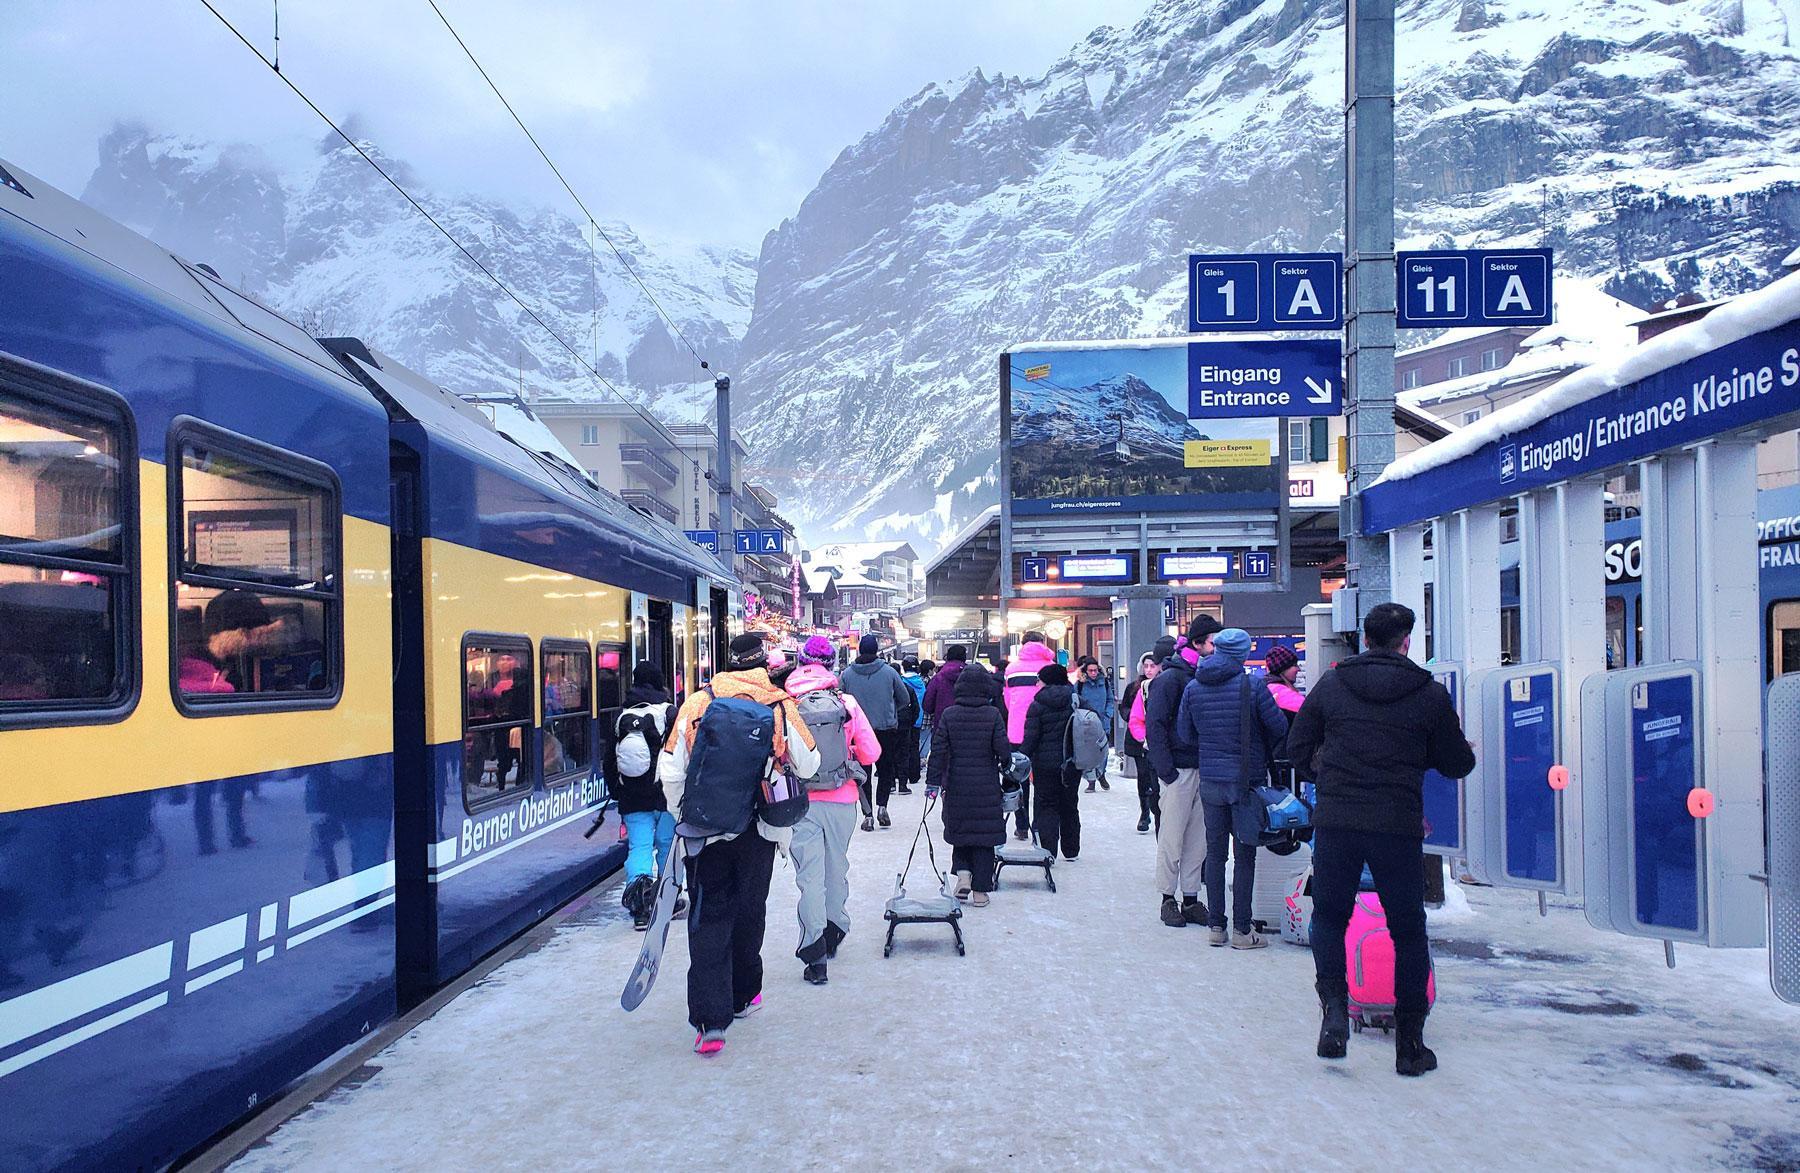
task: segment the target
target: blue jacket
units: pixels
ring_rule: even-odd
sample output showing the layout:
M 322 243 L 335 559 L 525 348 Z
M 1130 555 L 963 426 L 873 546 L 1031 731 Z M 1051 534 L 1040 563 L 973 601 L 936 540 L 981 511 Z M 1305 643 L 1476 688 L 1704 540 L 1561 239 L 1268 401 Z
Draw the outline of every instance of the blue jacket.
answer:
M 1176 724 L 1181 737 L 1196 744 L 1203 802 L 1229 805 L 1243 795 L 1247 786 L 1264 781 L 1269 761 L 1276 755 L 1287 734 L 1287 722 L 1266 686 L 1245 673 L 1241 662 L 1217 651 L 1200 663 L 1182 694 Z M 1249 745 L 1244 744 L 1245 703 L 1249 703 Z
M 1176 720 L 1186 684 L 1192 679 L 1194 670 L 1178 652 L 1166 659 L 1160 672 L 1149 684 L 1145 705 L 1146 743 L 1149 758 L 1158 779 L 1165 784 L 1175 783 L 1178 769 L 1197 766 L 1196 745 L 1178 726 Z
M 1110 683 L 1103 673 L 1098 679 L 1090 680 L 1084 675 L 1079 676 L 1075 685 L 1076 694 L 1086 707 L 1100 714 L 1110 734 L 1113 725 L 1115 705 Z
M 917 673 L 901 672 L 901 680 L 914 692 L 917 703 L 917 709 L 912 724 L 913 728 L 921 728 L 923 724 L 924 712 L 924 699 L 927 688 L 927 684 L 923 677 Z

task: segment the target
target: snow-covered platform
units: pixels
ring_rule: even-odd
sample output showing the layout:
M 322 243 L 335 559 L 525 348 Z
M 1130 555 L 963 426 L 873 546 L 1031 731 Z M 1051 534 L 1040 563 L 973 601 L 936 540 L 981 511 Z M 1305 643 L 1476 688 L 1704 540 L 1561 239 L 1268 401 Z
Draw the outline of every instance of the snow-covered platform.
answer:
M 235 1165 L 244 1170 L 638 1169 L 669 1165 L 706 1168 L 977 1169 L 1017 1161 L 1027 1168 L 1800 1168 L 1800 1011 L 1777 1002 L 1766 983 L 1763 953 L 1680 949 L 1677 970 L 1665 969 L 1660 944 L 1600 934 L 1575 909 L 1554 903 L 1540 920 L 1534 895 L 1469 888 L 1469 908 L 1435 919 L 1432 929 L 1441 1000 L 1427 1030 L 1443 1069 L 1417 1081 L 1393 1075 L 1391 1040 L 1379 1034 L 1353 1036 L 1348 1060 L 1330 1064 L 1313 1057 L 1317 1018 L 1308 952 L 1279 942 L 1258 953 L 1209 948 L 1201 929 L 1170 930 L 1157 921 L 1150 836 L 1135 834 L 1136 798 L 1129 780 L 1082 799 L 1083 857 L 1057 867 L 1058 892 L 1009 873 L 990 907 L 966 911 L 967 957 L 957 957 L 949 931 L 920 925 L 884 961 L 882 912 L 924 798 L 895 797 L 895 828 L 854 838 L 852 931 L 823 988 L 803 984 L 795 947 L 793 871 L 779 860 L 771 893 L 764 1011 L 734 1027 L 721 1056 L 695 1057 L 684 1008 L 685 936 L 677 924 L 663 978 L 640 1011 L 623 1014 L 617 995 L 640 945 L 609 886 L 541 948 L 518 957 L 368 1062 L 356 1081 L 293 1118 Z

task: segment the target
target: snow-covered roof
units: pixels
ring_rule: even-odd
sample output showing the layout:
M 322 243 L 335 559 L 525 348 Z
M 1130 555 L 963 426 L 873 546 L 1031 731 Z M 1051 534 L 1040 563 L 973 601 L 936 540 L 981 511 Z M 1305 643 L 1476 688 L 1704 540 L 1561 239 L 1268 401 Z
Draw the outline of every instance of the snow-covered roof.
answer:
M 494 428 L 529 450 L 546 454 L 566 462 L 569 467 L 586 471 L 580 460 L 563 445 L 545 423 L 527 408 L 517 402 L 483 401 L 482 406 L 492 412 Z
M 941 546 L 937 554 L 924 565 L 923 572 L 927 577 L 941 564 L 976 534 L 998 518 L 1001 507 L 997 504 L 986 507 L 958 532 Z
M 1577 371 L 1528 398 L 1505 407 L 1439 441 L 1397 459 L 1375 483 L 1403 480 L 1475 453 L 1487 445 L 1609 391 L 1639 381 L 1721 347 L 1800 318 L 1800 275 L 1799 271 L 1758 290 L 1733 298 L 1703 318 L 1676 327 L 1635 347 Z

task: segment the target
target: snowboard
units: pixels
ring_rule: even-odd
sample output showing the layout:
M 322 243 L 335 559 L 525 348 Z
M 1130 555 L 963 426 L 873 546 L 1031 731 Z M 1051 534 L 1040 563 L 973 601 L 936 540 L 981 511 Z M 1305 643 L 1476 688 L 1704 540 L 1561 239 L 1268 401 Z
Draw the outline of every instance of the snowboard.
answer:
M 653 917 L 636 962 L 622 992 L 620 1001 L 623 1009 L 628 1012 L 637 1008 L 647 997 L 658 976 L 667 938 L 681 890 L 685 882 L 685 841 L 678 835 L 673 839 L 658 887 Z

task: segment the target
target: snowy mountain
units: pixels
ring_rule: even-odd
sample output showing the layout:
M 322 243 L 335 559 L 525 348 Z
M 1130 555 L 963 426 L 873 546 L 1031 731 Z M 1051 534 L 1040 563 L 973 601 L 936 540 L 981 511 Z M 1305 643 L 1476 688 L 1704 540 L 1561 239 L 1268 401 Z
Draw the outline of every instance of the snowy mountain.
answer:
M 1029 407 L 1021 409 L 1013 434 L 1014 443 L 1089 446 L 1100 442 L 1111 443 L 1119 434 L 1115 416 L 1124 416 L 1124 439 L 1134 452 L 1163 452 L 1180 461 L 1185 440 L 1205 438 L 1204 434 L 1137 375 L 1123 374 L 1078 388 L 1065 388 L 1041 383 L 1030 387 Z
M 209 263 L 228 281 L 256 294 L 319 334 L 356 334 L 457 392 L 492 391 L 524 384 L 528 392 L 607 397 L 606 391 L 339 139 L 326 140 L 306 168 L 280 172 L 252 147 L 209 145 L 122 125 L 101 140 L 100 160 L 81 198 L 192 261 Z M 692 415 L 690 387 L 704 376 L 602 239 L 588 243 L 585 224 L 550 210 L 519 211 L 494 202 L 426 192 L 405 166 L 362 144 L 500 278 L 621 390 L 678 416 Z M 604 230 L 697 350 L 721 369 L 732 369 L 748 322 L 754 277 L 751 258 L 739 250 L 648 241 L 623 224 L 606 223 Z
M 741 362 L 749 439 L 790 514 L 809 531 L 939 541 L 996 495 L 997 355 L 1018 340 L 1179 334 L 1189 251 L 1338 249 L 1341 245 L 1343 0 L 1159 0 L 1133 28 L 1100 28 L 1039 78 L 970 75 L 920 90 L 838 158 L 794 216 L 766 237 L 758 265 L 755 307 Z M 1733 292 L 1762 283 L 1800 237 L 1800 0 L 1402 0 L 1399 39 L 1399 230 L 1402 246 L 1546 244 L 1557 249 L 1560 276 L 1590 278 L 1640 306 L 1678 291 Z

